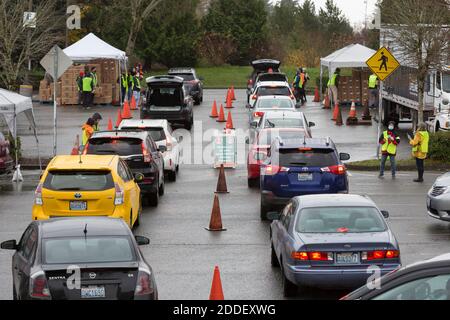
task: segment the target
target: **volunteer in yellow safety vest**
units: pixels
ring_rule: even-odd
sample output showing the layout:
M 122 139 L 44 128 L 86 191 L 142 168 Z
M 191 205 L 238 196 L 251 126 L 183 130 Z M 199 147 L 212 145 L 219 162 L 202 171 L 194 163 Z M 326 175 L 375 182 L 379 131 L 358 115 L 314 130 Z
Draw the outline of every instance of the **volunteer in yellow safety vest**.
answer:
M 412 154 L 416 161 L 416 165 L 418 172 L 418 179 L 415 179 L 414 182 L 422 182 L 424 181 L 423 177 L 424 173 L 424 161 L 427 157 L 428 152 L 429 148 L 429 134 L 426 128 L 425 123 L 419 123 L 417 131 L 416 131 L 414 139 L 410 139 L 410 144 L 412 147 Z
M 94 80 L 92 75 L 89 71 L 89 67 L 85 67 L 85 75 L 83 79 L 82 80 L 83 102 L 83 106 L 87 111 L 91 108 L 93 101 L 94 84 Z
M 94 132 L 95 119 L 89 118 L 86 124 L 83 125 L 82 130 L 82 151 L 86 145 L 93 134 Z
M 334 105 L 338 100 L 338 92 L 340 73 L 340 68 L 337 68 L 336 70 L 329 80 L 327 85 L 328 87 L 328 92 L 330 99 L 330 100 Z
M 396 163 L 395 158 L 397 150 L 397 147 L 400 142 L 400 138 L 395 132 L 395 122 L 390 122 L 388 126 L 388 130 L 384 131 L 380 137 L 379 142 L 382 146 L 382 154 L 380 170 L 379 178 L 384 178 L 385 164 L 388 157 L 390 158 L 392 176 L 395 180 L 396 170 Z
M 128 90 L 128 76 L 126 72 L 123 72 L 120 79 L 121 90 L 121 94 L 122 104 L 124 103 L 126 96 L 127 98 Z
M 368 81 L 369 95 L 369 106 L 373 108 L 378 107 L 379 101 L 378 81 L 378 77 L 374 74 L 371 74 Z

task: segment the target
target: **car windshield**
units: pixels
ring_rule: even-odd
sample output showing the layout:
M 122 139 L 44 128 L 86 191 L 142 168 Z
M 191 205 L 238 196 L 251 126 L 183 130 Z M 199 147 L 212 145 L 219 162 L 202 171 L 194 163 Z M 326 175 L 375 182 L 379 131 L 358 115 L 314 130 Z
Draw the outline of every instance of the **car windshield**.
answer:
M 293 118 L 286 117 L 282 118 L 270 118 L 265 120 L 264 128 L 304 128 L 304 122 L 302 118 Z
M 277 137 L 281 137 L 283 139 L 287 139 L 302 138 L 305 136 L 305 132 L 303 130 L 293 131 L 287 131 L 271 130 L 269 131 L 263 131 L 259 134 L 258 139 L 258 145 L 271 145 L 272 143 Z
M 83 237 L 81 238 L 51 238 L 43 240 L 43 259 L 45 264 L 55 264 L 100 263 L 123 262 L 130 262 L 135 261 L 135 255 L 129 237 Z
M 149 133 L 152 139 L 156 142 L 166 140 L 166 137 L 165 132 L 163 128 L 155 127 L 122 127 L 121 130 L 141 131 L 145 131 Z
M 92 138 L 89 142 L 87 149 L 87 154 L 94 155 L 117 155 L 121 156 L 140 155 L 143 153 L 142 146 L 142 140 L 133 138 L 119 138 L 115 139 L 111 138 Z
M 149 90 L 149 99 L 148 99 L 150 106 L 166 107 L 175 106 L 179 106 L 183 104 L 183 95 L 182 93 L 183 89 L 180 85 L 180 87 L 156 87 Z
M 300 211 L 296 226 L 296 231 L 300 233 L 361 233 L 382 232 L 386 231 L 386 225 L 381 215 L 376 208 L 372 207 L 315 207 L 313 208 L 305 208 Z
M 288 99 L 262 99 L 258 101 L 256 108 L 259 109 L 293 109 L 294 107 L 292 100 Z
M 173 73 L 169 75 L 177 76 L 183 78 L 184 81 L 191 81 L 195 80 L 195 78 L 193 74 L 185 73 L 181 74 L 177 73 Z
M 339 164 L 336 156 L 334 150 L 330 149 L 314 149 L 308 150 L 308 148 L 301 150 L 298 148 L 294 149 L 279 149 L 279 163 L 281 166 L 290 167 L 296 166 L 303 167 L 327 167 L 337 165 Z
M 109 171 L 100 171 L 77 170 L 73 171 L 50 171 L 48 174 L 44 183 L 44 188 L 55 191 L 102 191 L 114 188 L 114 184 L 112 176 Z
M 260 96 L 268 96 L 275 95 L 290 96 L 291 94 L 290 89 L 287 87 L 283 86 L 279 86 L 267 87 L 263 86 L 258 88 L 257 95 Z

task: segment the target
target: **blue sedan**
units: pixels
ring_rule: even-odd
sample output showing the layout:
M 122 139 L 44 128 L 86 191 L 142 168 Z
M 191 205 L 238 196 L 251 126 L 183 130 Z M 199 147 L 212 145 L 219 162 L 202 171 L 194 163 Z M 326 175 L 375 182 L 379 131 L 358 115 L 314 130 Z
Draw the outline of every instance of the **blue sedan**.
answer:
M 282 274 L 284 295 L 288 297 L 297 294 L 298 288 L 307 287 L 314 287 L 326 289 L 354 289 L 367 283 L 369 277 L 376 275 L 381 276 L 399 268 L 401 264 L 399 246 L 395 237 L 385 221 L 389 216 L 388 212 L 379 210 L 372 200 L 364 196 L 341 194 L 337 195 L 308 195 L 293 198 L 284 209 L 281 214 L 274 212 L 268 214 L 269 219 L 273 221 L 270 228 L 270 232 L 272 248 L 271 260 L 272 266 L 281 267 Z

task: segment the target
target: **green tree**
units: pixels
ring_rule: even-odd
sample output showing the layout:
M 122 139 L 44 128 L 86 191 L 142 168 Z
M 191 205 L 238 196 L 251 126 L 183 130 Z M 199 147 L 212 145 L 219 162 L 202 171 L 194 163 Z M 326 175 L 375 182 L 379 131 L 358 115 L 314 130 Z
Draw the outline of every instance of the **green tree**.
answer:
M 341 10 L 336 5 L 333 0 L 327 0 L 326 2 L 325 9 L 321 8 L 319 11 L 319 20 L 324 32 L 330 35 L 335 34 L 352 34 L 353 30 L 349 23 L 348 19 L 344 16 Z

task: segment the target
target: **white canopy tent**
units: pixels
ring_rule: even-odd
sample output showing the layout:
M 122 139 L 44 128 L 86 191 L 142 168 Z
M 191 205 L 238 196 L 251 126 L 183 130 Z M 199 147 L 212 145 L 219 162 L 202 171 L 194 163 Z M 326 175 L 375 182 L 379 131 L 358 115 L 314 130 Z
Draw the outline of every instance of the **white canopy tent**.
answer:
M 16 146 L 17 144 L 17 118 L 19 114 L 24 113 L 29 121 L 31 129 L 33 130 L 37 145 L 39 161 L 42 170 L 39 148 L 39 143 L 35 121 L 33 107 L 31 98 L 23 96 L 14 92 L 9 91 L 0 88 L 0 115 L 2 115 L 6 121 L 8 127 L 13 136 L 16 140 Z M 18 156 L 16 151 L 15 157 L 16 163 L 16 168 L 19 164 Z
M 320 73 L 320 88 L 322 88 L 323 74 L 324 68 L 328 68 L 329 79 L 337 68 L 367 68 L 366 62 L 370 57 L 374 55 L 376 51 L 362 45 L 358 44 L 352 44 L 345 47 L 334 52 L 326 57 L 321 58 Z

